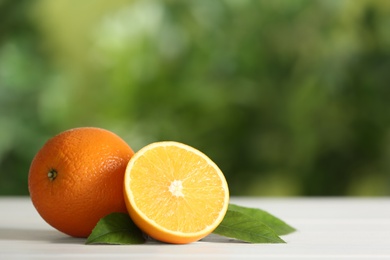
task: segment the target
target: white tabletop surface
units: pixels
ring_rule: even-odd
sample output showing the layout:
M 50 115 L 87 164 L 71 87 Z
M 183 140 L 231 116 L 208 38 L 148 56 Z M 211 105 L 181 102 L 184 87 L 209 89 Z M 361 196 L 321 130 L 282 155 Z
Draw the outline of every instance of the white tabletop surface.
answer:
M 150 242 L 143 245 L 85 245 L 85 239 L 78 239 L 69 237 L 57 231 L 44 222 L 33 207 L 28 197 L 0 197 L 0 259 L 139 259 L 264 259 L 390 259 L 390 198 L 232 198 L 231 202 L 240 205 L 261 208 L 279 217 L 299 230 L 282 238 L 288 243 L 284 244 L 256 244 L 240 243 L 211 236 L 201 241 L 185 245 L 172 245 Z

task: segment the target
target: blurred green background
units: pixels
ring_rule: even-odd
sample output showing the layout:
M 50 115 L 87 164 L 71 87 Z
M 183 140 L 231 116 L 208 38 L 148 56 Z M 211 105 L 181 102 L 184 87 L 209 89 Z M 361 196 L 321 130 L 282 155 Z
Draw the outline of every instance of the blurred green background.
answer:
M 34 155 L 48 138 L 66 129 L 81 126 L 99 126 L 113 131 L 125 139 L 135 151 L 149 143 L 161 140 L 174 140 L 186 143 L 200 149 L 215 161 L 226 175 L 232 195 L 273 196 L 390 196 L 390 1 L 386 0 L 278 0 L 172 1 L 35 0 L 0 0 L 0 195 L 27 195 L 27 176 L 30 163 Z

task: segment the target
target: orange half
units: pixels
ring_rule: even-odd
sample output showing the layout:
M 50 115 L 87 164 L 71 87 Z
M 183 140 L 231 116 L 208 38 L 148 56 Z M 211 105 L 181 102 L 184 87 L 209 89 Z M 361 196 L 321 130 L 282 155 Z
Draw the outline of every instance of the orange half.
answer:
M 227 182 L 222 172 L 214 162 L 204 154 L 193 147 L 177 142 L 156 142 L 141 149 L 132 157 L 127 166 L 124 182 L 124 195 L 127 208 L 132 219 L 138 227 L 151 237 L 164 242 L 182 244 L 196 241 L 208 235 L 220 224 L 226 213 L 229 201 L 229 194 Z

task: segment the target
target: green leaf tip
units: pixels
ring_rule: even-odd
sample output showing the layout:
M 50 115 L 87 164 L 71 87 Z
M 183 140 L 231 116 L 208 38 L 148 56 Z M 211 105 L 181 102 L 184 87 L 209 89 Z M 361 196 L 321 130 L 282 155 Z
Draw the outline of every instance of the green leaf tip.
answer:
M 240 240 L 245 242 L 254 243 L 285 243 L 285 241 L 278 236 L 273 230 L 261 221 L 240 212 L 228 209 L 228 210 L 222 222 L 213 232 L 215 234 Z
M 262 222 L 274 230 L 277 235 L 286 235 L 296 231 L 297 230 L 280 219 L 265 211 L 260 209 L 241 206 L 233 204 L 229 204 L 229 210 L 239 212 L 248 216 L 249 217 L 256 219 Z
M 289 234 L 297 230 L 280 219 L 261 209 L 245 207 L 233 204 L 229 204 L 228 210 L 222 222 L 214 231 L 215 234 L 240 240 L 245 242 L 254 243 L 284 243 L 286 242 L 278 236 Z
M 112 213 L 101 219 L 99 221 L 88 238 L 87 239 L 86 244 L 113 244 L 118 245 L 137 244 L 141 244 L 145 243 L 145 239 L 142 232 L 134 223 L 131 219 L 129 215 L 124 213 Z

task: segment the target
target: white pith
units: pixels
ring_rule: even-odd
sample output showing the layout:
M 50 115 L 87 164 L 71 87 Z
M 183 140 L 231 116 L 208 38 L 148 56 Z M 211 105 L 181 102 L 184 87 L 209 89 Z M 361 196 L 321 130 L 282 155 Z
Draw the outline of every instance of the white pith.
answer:
M 178 180 L 174 180 L 173 182 L 172 180 L 170 187 L 169 185 L 169 190 L 172 194 L 173 196 L 178 197 L 184 197 L 184 195 L 182 191 L 183 190 L 182 181 Z

